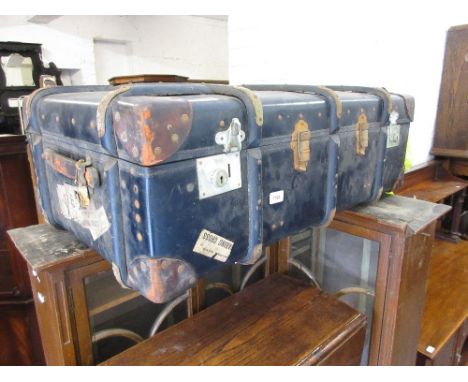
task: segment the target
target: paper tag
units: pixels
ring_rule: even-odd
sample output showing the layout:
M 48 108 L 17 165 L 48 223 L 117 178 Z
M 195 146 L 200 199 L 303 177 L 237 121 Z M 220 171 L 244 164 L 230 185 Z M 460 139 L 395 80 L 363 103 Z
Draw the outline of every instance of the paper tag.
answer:
M 102 206 L 95 210 L 94 204 L 90 204 L 90 206 L 83 211 L 88 211 L 88 213 L 84 214 L 79 222 L 83 227 L 88 229 L 92 236 L 94 241 L 104 234 L 110 227 L 110 224 L 108 220 L 107 215 L 103 206 Z
M 66 184 L 60 185 L 60 183 L 57 187 L 57 193 L 61 212 L 64 217 L 71 220 L 77 220 L 80 214 L 80 204 L 78 194 L 79 190 L 80 191 L 78 187 L 73 186 Z
M 429 346 L 426 347 L 426 352 L 431 354 L 433 353 L 435 349 L 434 347 L 429 345 Z
M 79 187 L 66 184 L 61 185 L 57 185 L 57 193 L 59 201 L 60 211 L 65 218 L 73 221 L 79 224 L 84 228 L 89 230 L 94 241 L 104 234 L 110 227 L 106 212 L 103 206 L 96 208 L 92 200 L 87 208 L 82 208 L 79 201 L 78 193 L 83 190 Z
M 230 255 L 234 242 L 230 241 L 205 229 L 203 229 L 200 234 L 196 243 L 192 251 L 208 257 L 225 263 Z
M 271 192 L 269 195 L 269 203 L 270 205 L 280 203 L 284 201 L 284 190 L 279 190 L 281 191 Z
M 396 124 L 390 124 L 387 129 L 387 142 L 386 147 L 389 148 L 395 147 L 399 146 L 400 142 L 400 125 Z

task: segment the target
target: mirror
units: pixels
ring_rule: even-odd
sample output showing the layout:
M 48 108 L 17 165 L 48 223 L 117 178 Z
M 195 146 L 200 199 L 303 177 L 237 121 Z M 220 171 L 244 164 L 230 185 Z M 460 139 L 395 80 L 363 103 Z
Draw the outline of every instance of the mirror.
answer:
M 6 87 L 25 86 L 35 86 L 33 78 L 33 65 L 32 61 L 30 57 L 25 57 L 17 53 L 15 53 L 8 56 L 1 56 L 1 66 L 6 78 Z

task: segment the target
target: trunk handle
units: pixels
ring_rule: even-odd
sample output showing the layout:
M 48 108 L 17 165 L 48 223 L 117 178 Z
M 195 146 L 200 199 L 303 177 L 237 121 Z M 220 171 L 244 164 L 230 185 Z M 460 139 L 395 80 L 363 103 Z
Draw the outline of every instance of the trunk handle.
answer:
M 96 168 L 92 166 L 90 158 L 75 160 L 49 149 L 44 149 L 44 158 L 47 164 L 55 171 L 69 179 L 74 181 L 74 184 L 80 188 L 79 194 L 80 198 L 80 203 L 83 208 L 86 208 L 89 204 L 93 190 L 100 185 L 100 180 L 99 173 Z

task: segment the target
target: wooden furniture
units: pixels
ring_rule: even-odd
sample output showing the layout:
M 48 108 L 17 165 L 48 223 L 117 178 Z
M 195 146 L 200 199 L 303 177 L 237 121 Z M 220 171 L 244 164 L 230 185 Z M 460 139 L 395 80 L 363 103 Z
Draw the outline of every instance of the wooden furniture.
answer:
M 468 97 L 468 25 L 463 25 L 450 28 L 447 34 L 446 46 L 443 71 L 439 97 L 436 126 L 432 150 L 432 154 L 439 156 L 468 159 L 468 109 L 466 104 Z
M 207 83 L 228 84 L 229 82 L 225 80 L 195 79 L 190 79 L 184 76 L 169 74 L 138 74 L 140 75 L 117 76 L 113 77 L 108 80 L 110 84 L 116 86 L 131 83 L 140 83 L 163 82 L 186 82 L 203 83 Z
M 108 80 L 110 84 L 115 86 L 120 85 L 131 83 L 159 82 L 188 82 L 188 77 L 178 75 L 170 74 L 138 74 L 140 75 L 135 75 L 119 76 L 113 77 Z
M 0 365 L 39 365 L 43 363 L 43 357 L 35 315 L 31 289 L 26 264 L 19 254 L 13 249 L 7 246 L 6 230 L 37 223 L 36 211 L 30 176 L 29 165 L 27 160 L 25 136 L 11 135 L 0 135 L 0 345 Z
M 468 25 L 461 25 L 450 28 L 447 34 L 444 64 L 440 89 L 436 124 L 433 145 L 431 153 L 446 160 L 446 168 L 454 175 L 468 179 L 468 110 L 467 106 L 468 92 Z M 461 208 L 461 213 L 454 212 L 454 216 L 459 216 L 458 233 L 468 240 L 468 199 Z
M 111 265 L 94 251 L 86 247 L 71 234 L 46 224 L 42 224 L 8 231 L 8 235 L 11 239 L 11 246 L 27 261 L 47 365 L 91 365 L 101 362 L 158 331 L 165 329 L 228 296 L 248 283 L 260 279 L 269 274 L 270 264 L 266 255 L 262 258 L 263 262 L 252 267 L 236 265 L 222 268 L 199 281 L 197 286 L 167 304 L 153 304 L 134 291 L 122 288 L 117 282 L 112 274 Z
M 213 306 L 103 363 L 103 365 L 357 365 L 360 359 L 364 338 L 366 320 L 364 316 L 347 305 L 309 285 L 281 274 L 274 274 Z
M 444 238 L 450 238 L 455 239 L 462 234 L 460 228 L 461 217 L 466 196 L 466 190 L 468 186 L 468 181 L 454 176 L 444 167 L 445 163 L 442 161 L 431 161 L 416 168 L 405 174 L 403 186 L 395 190 L 395 194 L 432 202 L 449 204 L 453 206 L 447 231 L 450 236 L 444 236 Z
M 361 364 L 378 365 L 415 365 L 419 335 L 431 249 L 437 219 L 451 209 L 449 206 L 392 195 L 372 204 L 337 213 L 329 227 L 309 230 L 280 242 L 276 250 L 279 257 L 279 270 L 286 271 L 298 277 L 304 277 L 321 286 L 324 291 L 336 295 L 367 315 L 369 325 Z
M 430 266 L 430 272 L 420 338 L 418 348 L 419 355 L 418 364 L 431 365 L 456 365 L 467 364 L 468 358 L 467 340 L 468 334 L 468 241 L 462 241 L 457 244 L 440 241 L 435 241 Z
M 151 303 L 133 291 L 119 286 L 112 273 L 110 264 L 93 250 L 87 248 L 70 233 L 55 228 L 47 224 L 43 224 L 8 231 L 13 244 L 27 261 L 46 361 L 48 365 L 92 365 L 142 340 L 161 307 Z
M 21 104 L 21 98 L 33 92 L 44 84 L 43 79 L 47 78 L 62 86 L 60 75 L 61 71 L 50 61 L 47 68 L 42 61 L 42 49 L 40 44 L 16 42 L 0 42 L 0 133 L 23 134 L 20 124 L 20 118 L 18 109 Z

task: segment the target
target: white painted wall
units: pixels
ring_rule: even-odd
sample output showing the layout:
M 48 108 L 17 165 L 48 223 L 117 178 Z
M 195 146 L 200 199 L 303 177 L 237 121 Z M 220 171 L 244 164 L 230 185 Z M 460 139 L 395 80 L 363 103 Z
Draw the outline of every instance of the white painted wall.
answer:
M 414 166 L 428 159 L 433 135 L 442 67 L 446 32 L 449 26 L 468 23 L 468 2 L 447 0 L 438 2 L 393 0 L 384 2 L 355 0 L 347 1 L 329 0 L 325 2 L 309 2 L 308 6 L 286 8 L 278 15 L 266 13 L 260 18 L 258 14 L 245 12 L 241 15 L 231 15 L 229 19 L 229 71 L 231 83 L 286 83 L 384 86 L 389 90 L 413 95 L 416 100 L 415 120 L 410 133 L 410 157 Z
M 68 80 L 75 84 L 96 84 L 96 76 L 94 39 L 112 40 L 128 42 L 131 46 L 130 69 L 120 67 L 118 62 L 115 63 L 115 75 L 150 73 L 179 74 L 194 78 L 227 80 L 228 74 L 227 20 L 188 16 L 62 16 L 46 24 L 34 24 L 27 21 L 31 16 L 0 16 L 0 41 L 14 41 L 43 43 L 43 58 L 45 62 L 53 61 L 59 68 L 77 69 Z
M 133 69 L 136 73 L 156 73 L 177 74 L 196 79 L 213 79 L 228 80 L 228 65 L 227 22 L 221 20 L 190 16 L 133 16 L 131 20 L 135 28 L 135 38 L 133 42 L 133 51 L 136 58 Z

